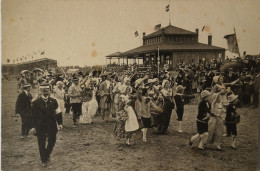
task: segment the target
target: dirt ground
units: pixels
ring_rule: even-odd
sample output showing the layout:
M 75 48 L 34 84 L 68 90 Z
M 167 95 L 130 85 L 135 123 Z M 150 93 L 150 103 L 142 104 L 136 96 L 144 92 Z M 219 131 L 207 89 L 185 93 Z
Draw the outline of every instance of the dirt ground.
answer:
M 258 116 L 257 109 L 247 108 L 241 108 L 237 110 L 241 116 L 241 121 L 238 126 L 237 150 L 234 150 L 229 147 L 230 138 L 224 138 L 223 144 L 224 152 L 216 151 L 213 147 L 203 151 L 197 149 L 198 142 L 194 143 L 193 148 L 189 147 L 188 143 L 190 136 L 196 133 L 196 127 L 197 105 L 187 105 L 185 108 L 183 126 L 184 132 L 180 134 L 176 132 L 176 113 L 173 113 L 169 129 L 169 135 L 158 136 L 153 134 L 153 129 L 148 130 L 148 143 L 141 142 L 141 131 L 138 132 L 132 146 L 125 146 L 122 142 L 118 142 L 113 136 L 113 127 L 115 123 L 112 118 L 108 123 L 102 122 L 100 116 L 95 116 L 93 125 L 81 125 L 76 128 L 72 128 L 72 115 L 66 115 L 64 119 L 64 129 L 57 134 L 57 141 L 51 156 L 51 161 L 47 168 L 49 170 L 135 170 L 188 170 L 186 171 L 196 170 L 200 171 L 205 170 L 243 170 L 247 171 L 252 170 L 256 170 L 257 165 L 258 135 Z M 33 170 L 46 170 L 46 168 L 42 168 L 38 149 L 36 137 L 31 135 L 26 139 L 20 140 L 20 132 L 21 123 L 20 119 L 16 121 L 14 115 L 15 102 L 18 95 L 16 91 L 16 81 L 9 81 L 2 84 L 2 156 L 1 169 L 5 171 L 22 170 L 26 171 Z

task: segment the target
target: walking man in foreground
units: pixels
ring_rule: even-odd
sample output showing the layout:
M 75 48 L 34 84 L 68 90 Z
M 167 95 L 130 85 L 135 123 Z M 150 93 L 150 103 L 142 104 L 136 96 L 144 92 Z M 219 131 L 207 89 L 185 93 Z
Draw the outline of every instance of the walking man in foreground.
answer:
M 32 104 L 32 114 L 33 128 L 31 129 L 31 133 L 37 136 L 40 155 L 43 167 L 47 167 L 47 161 L 50 161 L 50 155 L 54 147 L 56 142 L 57 126 L 56 120 L 55 117 L 55 111 L 58 107 L 58 104 L 56 100 L 50 97 L 50 88 L 48 84 L 42 84 L 41 83 L 40 88 L 42 95 L 41 97 L 35 100 Z M 46 147 L 46 139 L 48 139 L 47 148 Z

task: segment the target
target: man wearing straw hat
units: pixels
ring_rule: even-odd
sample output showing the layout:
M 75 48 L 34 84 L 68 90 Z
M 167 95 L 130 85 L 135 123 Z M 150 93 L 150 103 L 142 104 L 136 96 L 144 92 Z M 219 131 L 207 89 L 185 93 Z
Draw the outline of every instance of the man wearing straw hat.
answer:
M 82 103 L 81 94 L 82 90 L 79 84 L 79 79 L 76 77 L 74 77 L 72 81 L 73 81 L 72 87 L 71 85 L 68 91 L 68 96 L 70 97 L 70 101 L 73 113 L 73 127 L 76 127 L 77 118 L 78 120 L 82 112 L 81 106 L 82 108 Z
M 45 167 L 47 166 L 47 161 L 51 160 L 50 159 L 50 155 L 54 147 L 56 142 L 57 126 L 55 115 L 56 115 L 56 109 L 58 108 L 58 104 L 56 100 L 56 99 L 50 97 L 50 88 L 49 84 L 44 83 L 39 86 L 41 91 L 42 95 L 32 103 L 32 115 L 33 127 L 30 132 L 35 135 L 37 136 L 40 155 L 40 157 L 42 162 L 42 166 Z M 47 141 L 47 149 L 46 146 L 46 139 Z
M 32 96 L 30 93 L 31 89 L 31 85 L 29 84 L 24 84 L 23 87 L 23 91 L 20 93 L 16 102 L 16 106 L 15 113 L 20 115 L 22 122 L 22 134 L 21 139 L 25 139 L 24 138 L 29 135 L 28 134 L 30 129 L 31 117 L 31 106 Z

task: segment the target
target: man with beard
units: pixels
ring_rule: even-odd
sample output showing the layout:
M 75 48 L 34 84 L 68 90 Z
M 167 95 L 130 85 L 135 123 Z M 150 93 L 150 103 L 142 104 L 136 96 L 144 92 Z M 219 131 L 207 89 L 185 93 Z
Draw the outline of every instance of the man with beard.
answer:
M 50 97 L 50 88 L 49 84 L 40 84 L 40 89 L 42 95 L 32 103 L 32 115 L 33 127 L 30 132 L 35 135 L 37 136 L 40 155 L 40 156 L 42 163 L 42 167 L 47 167 L 47 161 L 50 161 L 50 155 L 54 147 L 56 142 L 57 126 L 55 115 L 56 114 L 55 110 L 58 108 L 58 104 L 56 100 Z M 47 149 L 46 146 L 46 140 L 48 141 L 47 144 Z

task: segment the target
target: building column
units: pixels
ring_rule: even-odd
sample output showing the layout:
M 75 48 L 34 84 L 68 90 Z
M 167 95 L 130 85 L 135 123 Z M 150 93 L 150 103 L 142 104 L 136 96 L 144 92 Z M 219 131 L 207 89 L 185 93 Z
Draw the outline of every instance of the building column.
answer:
M 128 65 L 128 57 L 126 57 L 127 59 L 127 67 Z
M 110 66 L 111 64 L 111 59 L 113 58 L 110 58 Z

